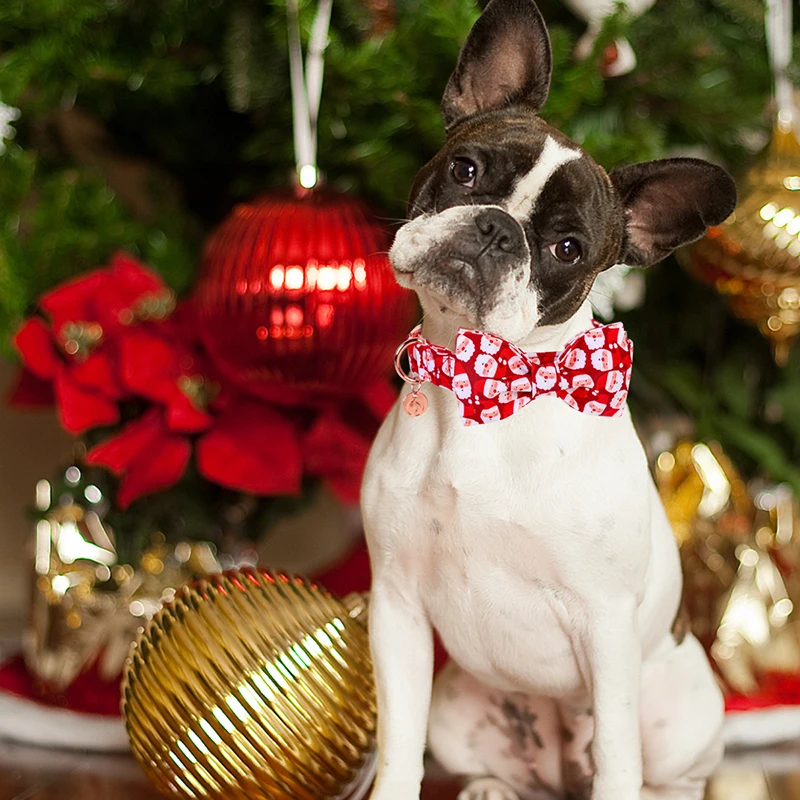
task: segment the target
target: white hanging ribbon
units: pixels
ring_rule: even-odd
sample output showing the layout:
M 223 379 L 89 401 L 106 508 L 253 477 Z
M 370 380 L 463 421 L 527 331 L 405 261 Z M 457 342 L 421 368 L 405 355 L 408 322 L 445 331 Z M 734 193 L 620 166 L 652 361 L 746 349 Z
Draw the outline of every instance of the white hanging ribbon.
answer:
M 306 60 L 304 68 L 300 30 L 298 0 L 287 0 L 289 54 L 293 115 L 294 147 L 297 173 L 301 186 L 308 189 L 313 188 L 318 180 L 317 153 L 317 127 L 324 72 L 324 54 L 327 46 L 333 0 L 319 0 L 317 11 L 312 28 Z
M 768 51 L 774 79 L 774 90 L 777 109 L 779 127 L 783 130 L 789 130 L 796 115 L 796 109 L 794 101 L 793 87 L 787 73 L 792 57 L 792 9 L 791 0 L 766 0 L 767 9 L 766 18 L 766 34 Z

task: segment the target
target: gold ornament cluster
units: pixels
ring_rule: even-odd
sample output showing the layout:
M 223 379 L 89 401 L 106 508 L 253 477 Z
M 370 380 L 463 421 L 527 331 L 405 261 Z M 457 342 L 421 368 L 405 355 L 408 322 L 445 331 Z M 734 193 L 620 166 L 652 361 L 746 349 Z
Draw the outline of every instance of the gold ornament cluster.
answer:
M 195 578 L 221 569 L 213 551 L 207 543 L 167 543 L 163 534 L 155 533 L 135 563 L 122 563 L 117 552 L 114 533 L 91 506 L 103 502 L 99 489 L 92 485 L 86 490 L 92 500 L 85 505 L 69 502 L 53 506 L 37 523 L 35 543 L 35 579 L 28 626 L 24 640 L 24 652 L 27 668 L 48 692 L 62 692 L 84 671 L 94 665 L 102 678 L 109 681 L 120 677 L 131 645 L 143 621 L 174 597 L 175 588 Z M 39 487 L 49 499 L 49 482 L 42 481 Z M 67 470 L 68 482 L 71 471 L 79 472 L 75 466 Z
M 731 216 L 688 250 L 685 259 L 690 271 L 702 281 L 711 285 L 726 298 L 730 308 L 736 316 L 755 325 L 770 342 L 776 362 L 783 367 L 787 362 L 792 345 L 800 333 L 800 146 L 792 128 L 777 126 L 765 155 L 749 172 L 741 188 L 740 202 Z
M 180 589 L 173 602 L 153 617 L 140 634 L 127 664 L 123 686 L 123 709 L 134 755 L 157 788 L 169 795 L 187 798 L 270 800 L 313 800 L 362 797 L 373 779 L 376 707 L 363 598 L 355 595 L 342 602 L 311 581 L 269 571 L 248 569 L 215 576 Z
M 800 622 L 797 611 L 800 600 L 800 513 L 795 496 L 787 486 L 747 487 L 719 445 L 686 441 L 657 457 L 656 479 L 665 508 L 679 542 L 685 582 L 684 599 L 693 630 L 709 652 L 729 692 L 746 695 L 758 693 L 765 676 L 778 674 L 792 676 L 800 675 Z

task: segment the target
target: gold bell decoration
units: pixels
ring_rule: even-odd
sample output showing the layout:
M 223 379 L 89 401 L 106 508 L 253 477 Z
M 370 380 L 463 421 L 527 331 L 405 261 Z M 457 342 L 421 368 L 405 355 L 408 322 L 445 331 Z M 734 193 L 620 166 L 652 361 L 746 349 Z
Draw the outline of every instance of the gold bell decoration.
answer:
M 755 325 L 771 343 L 775 360 L 781 367 L 787 363 L 792 345 L 800 333 L 800 146 L 797 141 L 798 117 L 794 105 L 792 84 L 786 74 L 791 58 L 792 30 L 792 9 L 789 0 L 767 3 L 767 38 L 775 81 L 777 112 L 772 141 L 758 162 L 751 168 L 741 188 L 740 203 L 725 223 L 709 231 L 707 236 L 687 251 L 686 262 L 691 272 L 725 296 L 732 311 L 738 317 Z
M 127 664 L 123 686 L 123 709 L 133 753 L 157 789 L 171 796 L 223 800 L 315 800 L 363 797 L 373 778 L 376 704 L 365 618 L 365 598 L 354 595 L 342 602 L 311 581 L 270 571 L 250 569 L 216 575 L 179 590 L 173 602 L 154 616 L 141 632 Z

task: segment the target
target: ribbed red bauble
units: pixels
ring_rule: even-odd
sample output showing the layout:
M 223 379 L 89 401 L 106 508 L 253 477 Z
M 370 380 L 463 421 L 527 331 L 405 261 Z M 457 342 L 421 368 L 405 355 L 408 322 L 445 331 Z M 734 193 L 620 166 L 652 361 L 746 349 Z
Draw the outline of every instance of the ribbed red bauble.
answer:
M 385 377 L 391 369 L 393 352 L 406 335 L 413 320 L 414 299 L 411 293 L 397 285 L 387 259 L 391 235 L 361 201 L 341 194 L 316 191 L 304 195 L 269 195 L 238 205 L 209 238 L 195 295 L 204 324 L 204 342 L 218 369 L 250 390 L 274 399 L 277 391 L 289 389 L 326 394 L 357 392 L 377 378 Z

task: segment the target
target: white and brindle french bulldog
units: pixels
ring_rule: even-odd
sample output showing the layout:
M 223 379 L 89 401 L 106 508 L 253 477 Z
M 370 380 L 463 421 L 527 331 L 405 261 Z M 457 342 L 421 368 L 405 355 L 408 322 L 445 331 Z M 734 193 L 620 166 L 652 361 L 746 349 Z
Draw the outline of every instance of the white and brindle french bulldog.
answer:
M 445 767 L 466 778 L 463 800 L 498 800 L 558 798 L 698 800 L 721 755 L 722 699 L 699 641 L 676 630 L 682 583 L 677 548 L 626 406 L 612 416 L 582 412 L 546 390 L 499 423 L 464 425 L 465 394 L 425 384 L 429 407 L 421 416 L 409 416 L 399 400 L 377 437 L 367 465 L 362 504 L 373 572 L 370 627 L 379 709 L 378 775 L 371 800 L 416 800 L 419 796 L 426 742 Z M 442 109 L 448 137 L 443 148 L 420 172 L 410 197 L 411 218 L 399 231 L 390 254 L 398 282 L 416 291 L 425 314 L 419 341 L 453 349 L 460 329 L 486 331 L 495 347 L 503 338 L 528 355 L 558 352 L 594 325 L 587 297 L 596 274 L 616 263 L 649 266 L 725 219 L 735 206 L 735 185 L 721 168 L 682 157 L 604 171 L 585 151 L 536 115 L 548 95 L 552 59 L 546 27 L 532 0 L 494 0 L 473 28 L 443 96 Z M 435 628 L 453 660 L 432 686 L 432 632 Z

